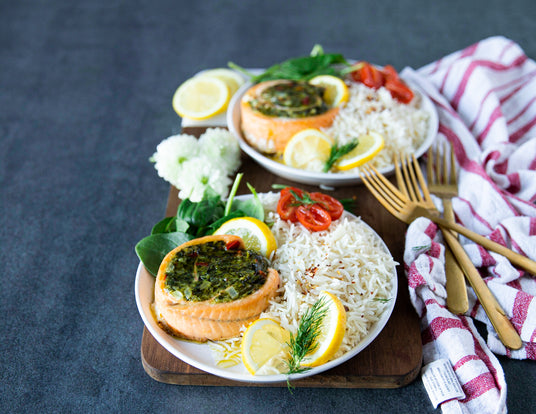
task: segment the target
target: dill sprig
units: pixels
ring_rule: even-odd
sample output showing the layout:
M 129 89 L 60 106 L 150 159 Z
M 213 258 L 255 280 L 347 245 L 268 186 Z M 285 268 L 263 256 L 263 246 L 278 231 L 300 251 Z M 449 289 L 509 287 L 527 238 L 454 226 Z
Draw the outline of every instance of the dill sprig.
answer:
M 311 369 L 300 365 L 306 355 L 314 351 L 317 346 L 317 339 L 320 333 L 320 328 L 328 310 L 326 301 L 323 296 L 310 308 L 305 313 L 301 319 L 295 335 L 291 334 L 288 344 L 290 348 L 290 357 L 287 362 L 288 368 L 287 374 L 301 373 Z M 292 388 L 287 376 L 287 385 L 290 390 Z
M 342 157 L 350 152 L 355 148 L 356 148 L 359 143 L 358 139 L 355 139 L 350 142 L 346 144 L 339 146 L 338 144 L 334 144 L 331 148 L 329 157 L 324 166 L 323 172 L 328 172 L 337 161 Z

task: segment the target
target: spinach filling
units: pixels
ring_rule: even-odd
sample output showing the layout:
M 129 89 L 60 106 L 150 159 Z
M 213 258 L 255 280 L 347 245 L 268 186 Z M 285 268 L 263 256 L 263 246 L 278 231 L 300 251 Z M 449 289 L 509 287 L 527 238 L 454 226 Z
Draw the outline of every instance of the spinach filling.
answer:
M 249 102 L 252 109 L 268 116 L 295 118 L 299 118 L 318 115 L 326 112 L 329 108 L 323 98 L 325 88 L 307 83 L 302 81 L 285 81 L 268 87 L 261 91 L 258 97 Z
M 254 293 L 265 283 L 268 273 L 269 262 L 265 257 L 253 251 L 237 249 L 227 249 L 224 241 L 215 241 L 197 245 L 189 246 L 179 251 L 172 259 L 166 271 L 165 289 L 178 298 L 193 302 L 209 300 L 219 303 L 234 301 Z

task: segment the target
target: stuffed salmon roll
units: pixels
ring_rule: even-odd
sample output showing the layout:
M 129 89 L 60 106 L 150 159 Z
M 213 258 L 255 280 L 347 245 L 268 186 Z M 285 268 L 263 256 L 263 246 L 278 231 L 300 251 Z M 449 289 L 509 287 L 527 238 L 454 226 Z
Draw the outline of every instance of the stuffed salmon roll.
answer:
M 220 236 L 208 236 L 192 240 L 179 246 L 167 254 L 160 265 L 155 284 L 155 295 L 154 310 L 158 324 L 169 333 L 179 337 L 202 342 L 209 340 L 219 340 L 231 338 L 239 335 L 241 327 L 257 319 L 275 295 L 280 283 L 279 273 L 269 267 L 269 261 L 262 255 L 245 249 L 242 238 L 232 235 Z
M 339 110 L 339 107 L 329 107 L 324 99 L 324 88 L 304 81 L 274 80 L 259 83 L 250 88 L 241 99 L 241 127 L 244 135 L 249 144 L 261 152 L 269 154 L 279 154 L 283 152 L 287 143 L 295 133 L 308 128 L 320 128 L 329 127 L 332 123 Z

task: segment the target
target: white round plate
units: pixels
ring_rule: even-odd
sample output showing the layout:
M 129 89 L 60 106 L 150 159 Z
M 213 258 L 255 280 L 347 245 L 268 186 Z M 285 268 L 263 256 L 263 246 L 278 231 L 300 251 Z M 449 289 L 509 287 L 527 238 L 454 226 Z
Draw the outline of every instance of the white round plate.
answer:
M 234 94 L 229 104 L 227 112 L 227 125 L 230 131 L 237 137 L 241 149 L 263 167 L 274 174 L 286 179 L 301 183 L 315 185 L 330 187 L 336 187 L 354 185 L 361 183 L 361 178 L 358 173 L 331 173 L 312 172 L 291 167 L 270 159 L 248 144 L 242 133 L 241 126 L 241 118 L 240 101 L 245 92 L 252 86 L 252 82 L 247 82 Z M 419 93 L 422 99 L 422 107 L 429 115 L 429 121 L 425 139 L 421 145 L 415 152 L 415 156 L 418 158 L 426 152 L 433 142 L 437 135 L 438 129 L 438 117 L 436 109 L 434 105 L 418 86 L 405 78 L 405 82 L 411 87 L 413 91 Z M 393 173 L 394 169 L 394 165 L 378 169 L 378 171 L 385 175 Z
M 293 374 L 289 376 L 283 374 L 277 375 L 255 376 L 250 374 L 242 363 L 230 368 L 219 368 L 213 359 L 211 349 L 207 343 L 199 343 L 178 339 L 168 334 L 158 326 L 151 310 L 151 305 L 154 300 L 154 289 L 155 279 L 140 263 L 136 272 L 135 287 L 135 296 L 138 309 L 144 323 L 151 334 L 165 349 L 178 358 L 194 367 L 217 376 L 237 381 L 255 383 L 277 383 L 287 381 L 287 376 L 290 381 L 314 375 L 335 367 L 355 356 L 370 344 L 381 332 L 391 315 L 395 305 L 398 287 L 396 269 L 393 265 L 391 283 L 391 299 L 388 306 L 384 311 L 376 323 L 371 326 L 369 332 L 355 348 L 340 357 L 320 366 L 300 374 Z M 382 239 L 369 227 L 376 236 L 387 253 L 391 254 Z M 345 211 L 345 214 L 352 214 Z

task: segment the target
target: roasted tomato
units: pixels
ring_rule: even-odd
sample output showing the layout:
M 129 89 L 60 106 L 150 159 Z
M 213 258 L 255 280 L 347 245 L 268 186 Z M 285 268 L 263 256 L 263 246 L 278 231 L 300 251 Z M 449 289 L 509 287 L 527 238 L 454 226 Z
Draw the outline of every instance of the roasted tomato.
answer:
M 385 65 L 382 71 L 386 82 L 390 80 L 394 80 L 398 81 L 399 80 L 399 76 L 395 68 L 391 65 Z
M 335 198 L 323 193 L 318 192 L 310 193 L 310 198 L 314 201 L 318 202 L 329 214 L 332 220 L 336 220 L 341 217 L 342 213 L 343 213 L 344 209 L 343 205 Z
M 301 197 L 303 193 L 302 190 L 292 187 L 287 187 L 280 192 L 280 198 L 278 202 L 277 208 L 277 212 L 282 219 L 287 220 L 294 222 L 299 221 L 296 217 L 296 211 L 297 207 L 301 204 L 295 196 Z
M 312 231 L 319 231 L 326 230 L 330 225 L 332 221 L 331 217 L 327 211 L 318 204 L 311 204 L 309 205 L 300 205 L 296 210 L 296 216 L 299 222 Z
M 355 71 L 351 72 L 351 76 L 355 81 L 360 82 L 369 87 L 375 89 L 377 89 L 383 86 L 388 90 L 393 98 L 402 103 L 408 104 L 413 99 L 414 95 L 413 91 L 401 80 L 397 72 L 393 66 L 387 65 L 380 69 L 366 62 L 361 62 Z
M 354 80 L 358 81 L 371 88 L 377 89 L 384 85 L 384 77 L 381 71 L 374 66 L 367 62 L 363 62 L 360 67 L 360 68 L 351 73 Z
M 405 104 L 410 103 L 414 96 L 413 92 L 406 84 L 399 80 L 392 81 L 388 80 L 385 85 L 385 88 L 388 89 L 392 97 L 400 102 Z
M 311 231 L 318 231 L 327 229 L 332 221 L 340 218 L 344 210 L 343 205 L 336 199 L 326 194 L 318 192 L 309 193 L 294 187 L 287 187 L 280 192 L 280 196 L 277 207 L 277 212 L 282 219 L 294 222 L 298 221 Z

